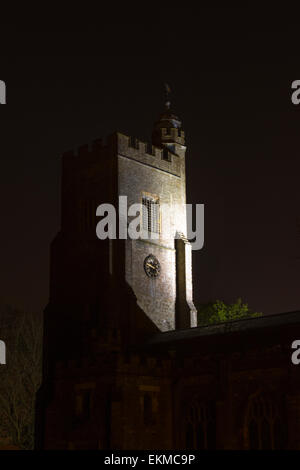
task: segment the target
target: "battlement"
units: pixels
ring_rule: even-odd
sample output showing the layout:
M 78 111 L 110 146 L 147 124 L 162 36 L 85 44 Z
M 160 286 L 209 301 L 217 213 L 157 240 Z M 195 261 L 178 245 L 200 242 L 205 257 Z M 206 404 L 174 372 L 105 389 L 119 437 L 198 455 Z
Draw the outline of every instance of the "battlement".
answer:
M 163 359 L 159 359 L 156 357 L 138 355 L 138 354 L 131 353 L 127 355 L 119 354 L 116 361 L 114 356 L 106 354 L 102 355 L 100 354 L 93 358 L 83 358 L 79 360 L 71 360 L 58 362 L 55 369 L 55 374 L 57 378 L 62 378 L 76 376 L 76 377 L 81 376 L 83 377 L 92 373 L 92 375 L 96 376 L 106 370 L 110 373 L 113 366 L 120 373 L 125 373 L 139 375 L 137 376 L 146 375 L 164 376 L 171 373 L 172 360 L 168 358 Z
M 128 356 L 119 355 L 118 360 L 118 371 L 132 374 L 133 373 L 139 376 L 155 374 L 156 375 L 167 375 L 171 373 L 171 369 L 172 363 L 171 359 L 165 358 L 166 359 L 161 359 L 154 356 L 145 356 L 136 354 L 132 354 Z
M 103 139 L 97 139 L 93 141 L 91 142 L 93 143 L 85 144 L 80 146 L 75 149 L 69 150 L 65 152 L 62 154 L 63 158 L 71 159 L 74 158 L 85 158 L 95 154 L 100 153 L 105 146 L 102 140 Z
M 183 130 L 182 129 L 174 128 L 161 128 L 161 133 L 163 140 L 169 140 L 173 142 L 177 142 L 182 144 L 183 146 L 185 142 L 185 134 Z
M 181 176 L 181 157 L 166 147 L 162 148 L 154 145 L 151 143 L 144 142 L 136 138 L 118 132 L 108 137 L 106 144 L 100 139 L 95 140 L 90 144 L 81 145 L 76 149 L 67 151 L 63 153 L 63 160 L 72 165 L 72 160 L 75 165 L 81 160 L 87 161 L 92 160 L 96 157 L 103 155 L 106 149 L 112 145 L 116 144 L 116 149 L 118 155 L 132 159 L 150 166 L 172 174 L 179 177 Z M 184 139 L 184 132 L 179 129 L 166 129 L 162 128 L 163 136 L 163 141 L 166 143 L 175 141 L 175 137 L 178 144 L 178 139 Z
M 181 165 L 180 156 L 170 151 L 166 148 L 160 148 L 148 143 L 146 143 L 135 138 L 117 132 L 117 151 L 120 156 L 126 157 L 151 166 L 161 170 L 166 171 L 179 177 L 181 176 Z

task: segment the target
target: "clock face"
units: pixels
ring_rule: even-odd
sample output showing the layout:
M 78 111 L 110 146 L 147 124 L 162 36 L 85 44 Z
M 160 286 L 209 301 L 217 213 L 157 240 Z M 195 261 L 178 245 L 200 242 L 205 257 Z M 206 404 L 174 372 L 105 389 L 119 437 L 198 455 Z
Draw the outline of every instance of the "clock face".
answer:
M 150 255 L 146 257 L 144 261 L 144 269 L 147 275 L 152 278 L 156 278 L 159 276 L 160 272 L 160 264 L 156 257 L 152 255 Z

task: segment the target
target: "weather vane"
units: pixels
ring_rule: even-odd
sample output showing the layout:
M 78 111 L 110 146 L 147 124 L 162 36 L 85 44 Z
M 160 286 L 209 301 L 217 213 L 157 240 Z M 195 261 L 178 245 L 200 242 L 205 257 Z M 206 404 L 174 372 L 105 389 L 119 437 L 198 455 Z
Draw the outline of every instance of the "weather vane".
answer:
M 171 102 L 170 101 L 170 97 L 171 89 L 169 85 L 167 84 L 169 83 L 165 83 L 165 94 L 166 100 L 165 104 L 167 109 L 171 108 L 170 107 Z

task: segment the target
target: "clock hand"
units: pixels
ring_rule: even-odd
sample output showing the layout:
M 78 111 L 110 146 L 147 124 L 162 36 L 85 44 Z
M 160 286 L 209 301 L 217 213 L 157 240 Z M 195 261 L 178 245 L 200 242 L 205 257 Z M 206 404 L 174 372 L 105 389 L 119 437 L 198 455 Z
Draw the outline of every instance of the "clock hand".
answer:
M 146 263 L 146 265 L 152 267 L 150 268 L 156 269 L 152 264 L 148 263 Z

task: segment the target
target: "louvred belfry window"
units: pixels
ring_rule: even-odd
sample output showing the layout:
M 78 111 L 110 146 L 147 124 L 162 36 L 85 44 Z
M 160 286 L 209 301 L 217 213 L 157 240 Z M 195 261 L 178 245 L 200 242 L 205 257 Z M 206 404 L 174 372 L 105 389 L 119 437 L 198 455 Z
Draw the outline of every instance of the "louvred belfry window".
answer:
M 143 229 L 149 232 L 156 233 L 160 233 L 160 209 L 159 200 L 160 199 L 148 196 L 143 196 L 142 200 L 143 214 Z

